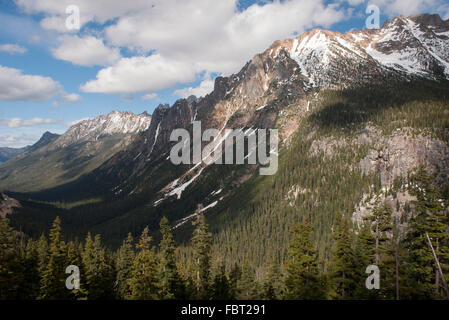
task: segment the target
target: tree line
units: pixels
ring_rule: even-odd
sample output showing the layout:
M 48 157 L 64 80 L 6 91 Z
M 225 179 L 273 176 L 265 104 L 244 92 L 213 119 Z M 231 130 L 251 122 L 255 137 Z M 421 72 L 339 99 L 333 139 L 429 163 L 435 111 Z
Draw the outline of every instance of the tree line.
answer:
M 64 241 L 59 217 L 55 218 L 48 237 L 43 233 L 38 240 L 28 239 L 10 227 L 7 219 L 0 219 L 0 299 L 79 300 L 127 299 L 134 300 L 201 299 L 205 300 L 252 299 L 438 299 L 449 298 L 446 281 L 449 271 L 449 242 L 448 223 L 444 205 L 430 175 L 422 167 L 410 179 L 410 193 L 416 197 L 405 230 L 389 205 L 378 203 L 373 207 L 361 226 L 356 225 L 342 213 L 337 213 L 332 235 L 333 245 L 328 269 L 324 272 L 319 266 L 316 244 L 313 239 L 313 227 L 308 216 L 293 225 L 290 231 L 287 259 L 278 264 L 275 250 L 270 247 L 262 278 L 257 276 L 255 266 L 246 262 L 236 263 L 230 268 L 226 267 L 226 261 L 219 253 L 212 250 L 212 235 L 208 230 L 205 216 L 197 212 L 192 235 L 186 259 L 180 259 L 183 249 L 176 245 L 168 219 L 164 217 L 160 223 L 161 241 L 154 247 L 147 227 L 135 241 L 130 233 L 117 251 L 108 250 L 102 243 L 101 236 L 88 234 L 84 241 Z M 371 290 L 367 289 L 366 282 L 367 276 L 366 267 L 375 264 L 380 270 L 380 288 Z M 72 290 L 65 288 L 68 275 L 65 271 L 70 264 L 80 269 L 80 287 Z

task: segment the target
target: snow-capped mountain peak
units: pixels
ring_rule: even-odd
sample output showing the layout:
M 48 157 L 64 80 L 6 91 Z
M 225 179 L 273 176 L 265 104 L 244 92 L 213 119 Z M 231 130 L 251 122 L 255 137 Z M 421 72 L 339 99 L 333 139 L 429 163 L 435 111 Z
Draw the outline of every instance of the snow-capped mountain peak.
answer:
M 56 143 L 60 148 L 76 142 L 96 140 L 101 136 L 119 134 L 135 134 L 146 130 L 149 128 L 151 121 L 151 116 L 146 113 L 136 114 L 129 112 L 113 111 L 106 115 L 102 115 L 94 119 L 87 119 L 79 122 L 70 127 L 68 131 L 57 139 Z
M 309 79 L 310 84 L 314 86 L 328 86 L 361 83 L 372 80 L 377 76 L 382 77 L 387 73 L 397 73 L 397 76 L 421 76 L 432 79 L 449 78 L 449 21 L 444 21 L 437 15 L 424 14 L 407 17 L 399 16 L 390 21 L 386 22 L 382 28 L 370 30 L 361 30 L 344 34 L 318 29 L 311 30 L 293 39 L 275 42 L 267 51 L 274 60 L 282 49 L 286 50 L 297 63 L 303 76 Z

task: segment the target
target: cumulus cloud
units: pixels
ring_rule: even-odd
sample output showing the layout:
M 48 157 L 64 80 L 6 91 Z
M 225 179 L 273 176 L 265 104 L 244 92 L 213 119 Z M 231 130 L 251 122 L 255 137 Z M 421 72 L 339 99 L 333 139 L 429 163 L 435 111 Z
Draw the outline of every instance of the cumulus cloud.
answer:
M 158 98 L 158 95 L 155 93 L 149 93 L 147 94 L 146 94 L 141 97 L 143 101 L 144 100 L 153 100 Z
M 211 79 L 207 79 L 202 81 L 198 87 L 192 87 L 181 89 L 175 91 L 175 95 L 176 95 L 181 98 L 186 98 L 192 95 L 196 96 L 197 97 L 202 97 L 212 92 L 214 88 L 214 81 Z
M 40 137 L 40 135 L 29 134 L 21 133 L 23 134 L 15 135 L 6 134 L 4 135 L 0 135 L 0 147 L 20 148 L 29 145 L 34 144 Z
M 72 103 L 81 102 L 82 100 L 81 96 L 77 94 L 72 94 L 64 93 L 61 97 L 60 101 L 63 102 L 68 103 Z
M 14 44 L 0 44 L 0 52 L 5 52 L 13 55 L 16 54 L 23 54 L 27 52 L 27 49 L 21 46 Z
M 41 101 L 49 99 L 60 93 L 62 89 L 61 85 L 57 82 L 50 78 L 36 75 L 29 75 L 23 74 L 21 70 L 2 66 L 0 64 L 0 100 L 11 101 Z
M 103 66 L 112 64 L 120 59 L 120 50 L 117 48 L 110 48 L 105 45 L 102 39 L 91 36 L 86 36 L 82 38 L 75 35 L 76 36 L 64 36 L 59 38 L 60 42 L 60 46 L 52 51 L 54 57 L 58 59 L 68 61 L 76 65 L 87 66 L 99 65 Z
M 80 65 L 107 65 L 99 71 L 96 77 L 81 86 L 81 90 L 88 92 L 131 94 L 138 92 L 152 92 L 185 83 L 191 82 L 204 72 L 228 75 L 237 71 L 257 53 L 263 51 L 275 40 L 287 38 L 316 26 L 328 28 L 335 23 L 350 18 L 353 10 L 350 6 L 377 4 L 385 15 L 408 14 L 436 10 L 444 7 L 446 0 L 337 0 L 332 3 L 325 0 L 284 0 L 262 1 L 239 11 L 238 0 L 222 0 L 218 1 L 202 0 L 181 1 L 177 0 L 79 0 L 74 3 L 80 8 L 81 23 L 94 22 L 103 25 L 101 32 L 104 38 L 85 36 L 66 35 L 61 38 L 61 45 L 53 51 L 55 57 Z M 40 23 L 43 27 L 63 32 L 67 6 L 73 4 L 73 0 L 16 0 L 17 4 L 27 13 L 43 13 L 45 17 Z M 138 52 L 140 56 L 121 58 L 119 48 L 126 48 L 130 52 Z M 199 88 L 190 88 L 177 92 L 183 96 L 188 91 L 201 90 L 201 84 Z
M 180 61 L 168 59 L 159 54 L 155 54 L 147 57 L 142 57 L 122 58 L 118 63 L 113 66 L 100 70 L 96 80 L 89 81 L 85 85 L 81 86 L 81 90 L 85 92 L 119 93 L 124 94 L 139 92 L 155 91 L 173 86 L 179 83 L 193 81 L 195 76 L 195 70 L 192 65 L 186 64 Z
M 48 125 L 49 124 L 57 124 L 61 123 L 61 120 L 56 120 L 39 118 L 35 118 L 27 120 L 26 120 L 19 118 L 13 118 L 11 119 L 0 119 L 0 124 L 1 126 L 5 126 L 9 128 L 31 127 L 44 124 Z
M 15 0 L 16 4 L 27 13 L 43 13 L 49 16 L 41 21 L 42 27 L 58 31 L 65 32 L 65 21 L 67 17 L 66 8 L 71 5 L 75 5 L 79 7 L 80 11 L 80 23 L 84 24 L 91 21 L 103 24 L 109 20 L 143 8 L 151 7 L 155 1 L 147 0 L 94 0 L 44 0 Z
M 86 92 L 119 93 L 129 93 L 155 91 L 180 84 L 191 82 L 201 73 L 219 73 L 226 75 L 236 72 L 257 53 L 263 51 L 275 40 L 289 37 L 315 25 L 329 26 L 345 18 L 345 10 L 332 5 L 325 5 L 323 1 L 293 0 L 280 2 L 276 1 L 262 5 L 254 4 L 240 13 L 237 9 L 237 2 L 233 0 L 214 1 L 204 0 L 179 1 L 173 0 L 154 0 L 153 5 L 126 14 L 118 18 L 117 23 L 113 24 L 105 29 L 105 38 L 109 44 L 155 54 L 145 57 L 123 58 L 112 66 L 102 70 L 97 74 L 97 78 L 86 83 L 80 88 Z M 194 90 L 203 94 L 206 83 L 201 87 Z

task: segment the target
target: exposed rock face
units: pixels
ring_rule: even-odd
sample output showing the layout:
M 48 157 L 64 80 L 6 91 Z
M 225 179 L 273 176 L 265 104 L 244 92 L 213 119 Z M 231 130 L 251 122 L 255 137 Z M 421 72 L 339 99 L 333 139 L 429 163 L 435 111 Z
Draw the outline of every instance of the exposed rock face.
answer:
M 442 182 L 449 182 L 449 146 L 443 141 L 420 135 L 415 136 L 403 131 L 398 131 L 392 135 L 385 137 L 376 136 L 375 149 L 371 149 L 366 157 L 360 161 L 359 167 L 363 173 L 367 174 L 374 171 L 380 174 L 381 178 L 381 182 L 383 186 L 390 186 L 396 177 L 406 177 L 410 171 L 422 165 L 438 175 L 438 179 Z
M 4 218 L 8 215 L 12 214 L 14 210 L 14 209 L 19 208 L 21 207 L 20 203 L 17 200 L 10 197 L 3 193 L 1 194 L 0 203 L 0 218 Z

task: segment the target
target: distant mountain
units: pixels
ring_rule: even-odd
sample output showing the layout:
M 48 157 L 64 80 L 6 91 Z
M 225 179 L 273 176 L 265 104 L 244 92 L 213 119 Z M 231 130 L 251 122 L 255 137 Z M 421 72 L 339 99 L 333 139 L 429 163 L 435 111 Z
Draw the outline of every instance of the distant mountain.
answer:
M 19 148 L 13 148 L 3 147 L 1 148 L 0 149 L 0 163 L 6 162 L 7 161 L 26 151 L 29 147 Z
M 61 136 L 59 134 L 55 134 L 47 131 L 43 135 L 36 143 L 27 149 L 28 152 L 34 151 L 39 149 L 51 143 Z
M 93 170 L 118 152 L 126 148 L 137 135 L 148 128 L 151 122 L 151 116 L 145 113 L 138 115 L 128 112 L 113 111 L 109 114 L 92 119 L 82 121 L 70 127 L 68 131 L 61 136 L 46 132 L 38 142 L 16 158 L 0 166 L 0 189 L 19 191 L 34 191 L 56 186 L 73 180 L 84 174 Z

